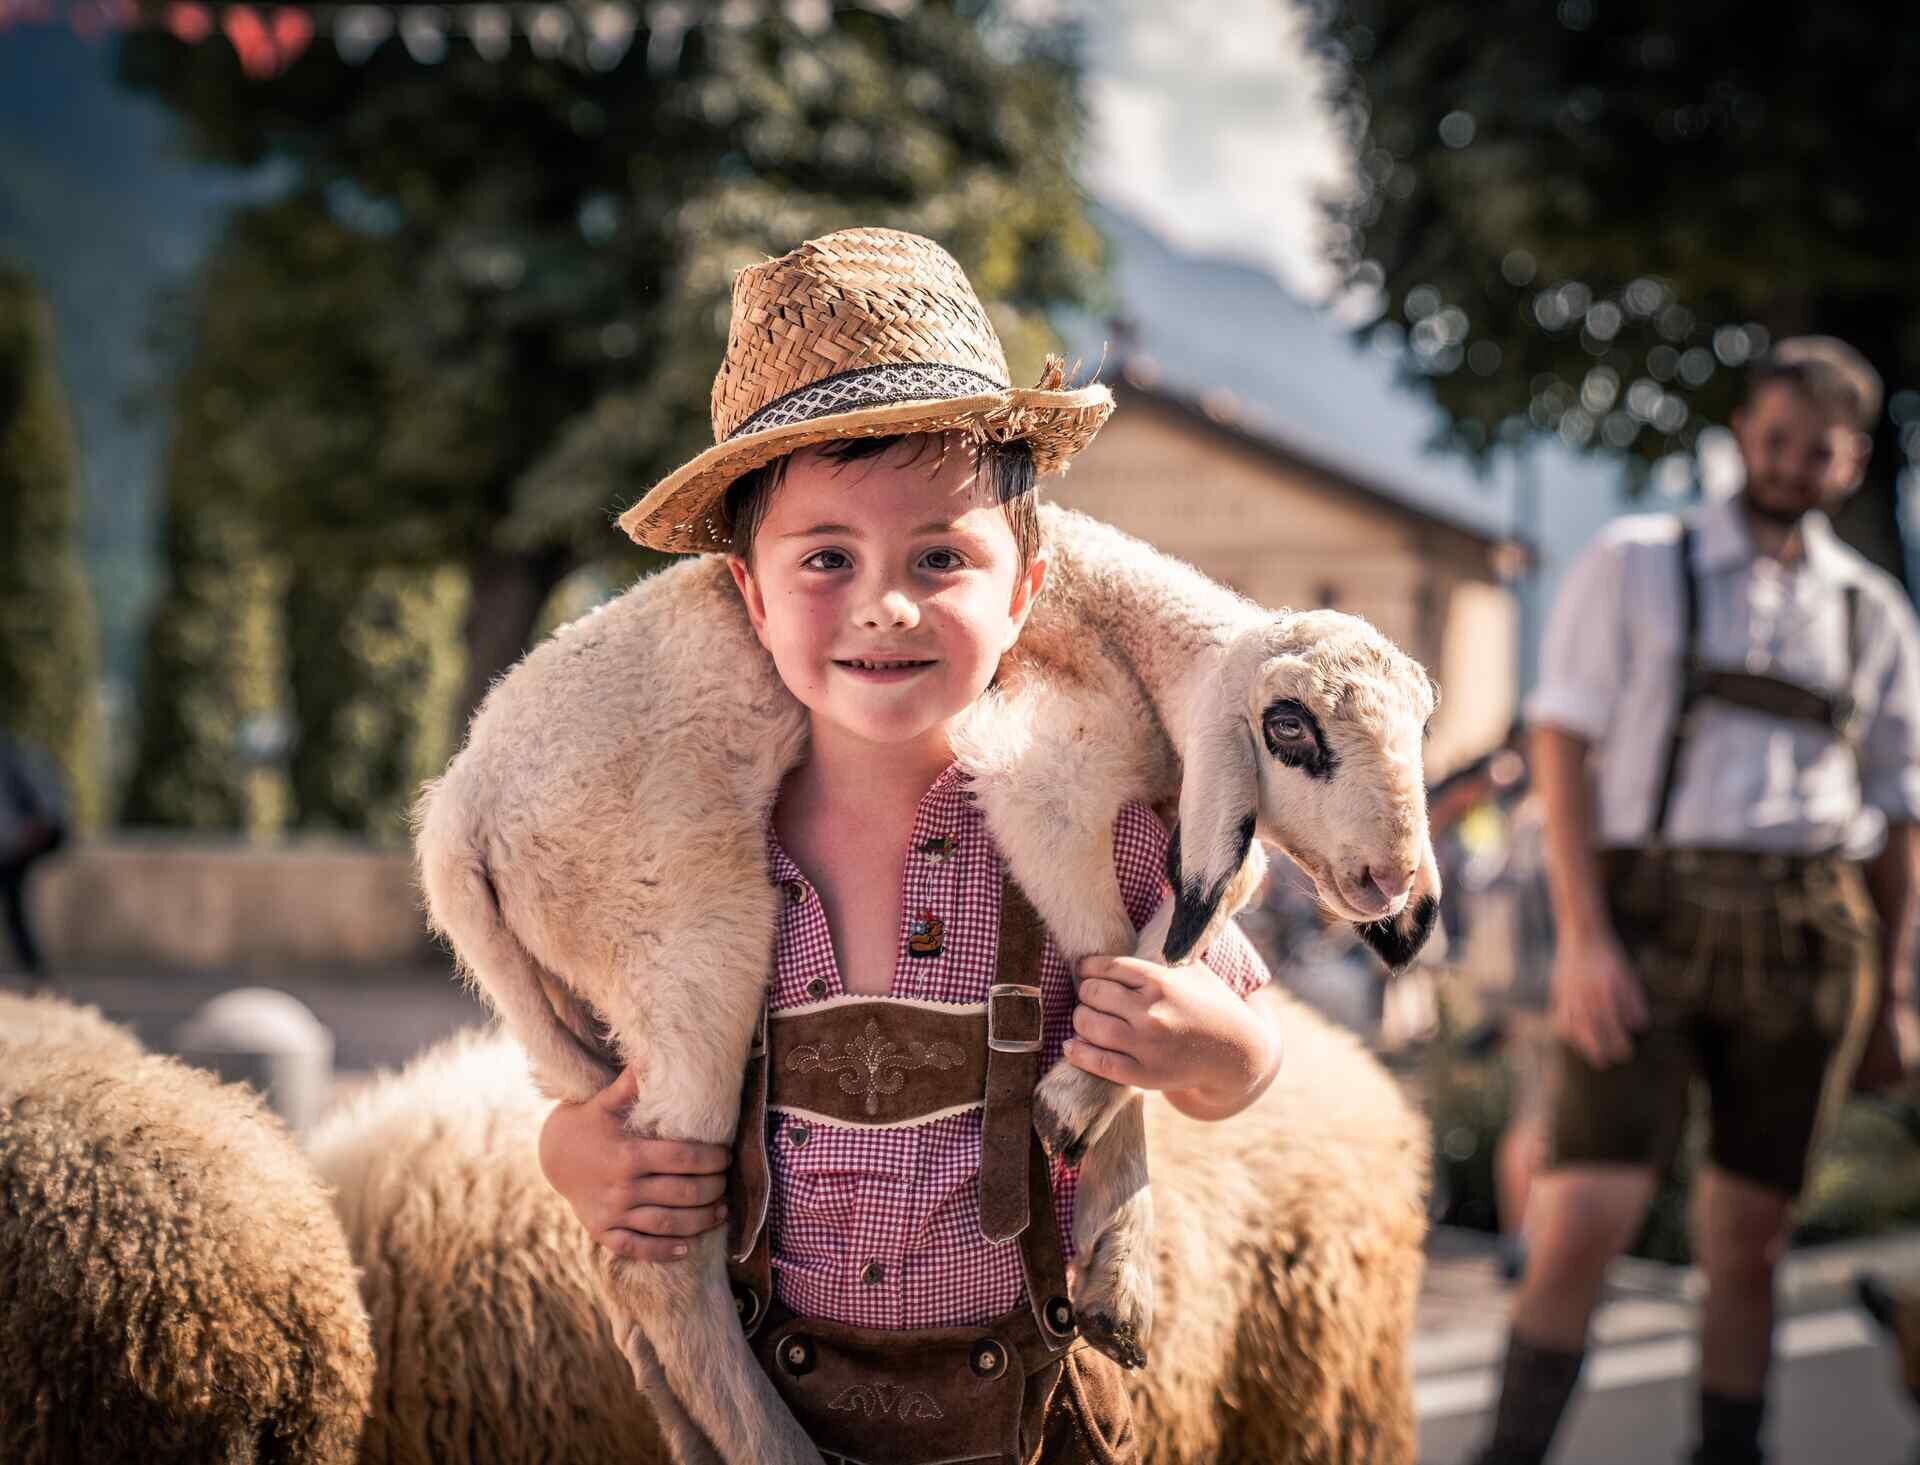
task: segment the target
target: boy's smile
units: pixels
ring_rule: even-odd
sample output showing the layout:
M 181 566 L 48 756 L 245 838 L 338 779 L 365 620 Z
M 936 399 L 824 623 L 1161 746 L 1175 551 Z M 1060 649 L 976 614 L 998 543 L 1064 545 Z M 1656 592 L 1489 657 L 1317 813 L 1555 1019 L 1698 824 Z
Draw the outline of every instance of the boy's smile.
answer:
M 790 460 L 755 534 L 751 561 L 729 560 L 753 624 L 787 688 L 810 710 L 815 736 L 869 745 L 869 754 L 943 761 L 949 721 L 979 697 L 1017 637 L 1046 568 L 1042 558 L 1023 569 L 1011 525 L 976 471 L 976 457 L 964 437 L 910 440 L 874 459 L 841 463 L 804 450 Z

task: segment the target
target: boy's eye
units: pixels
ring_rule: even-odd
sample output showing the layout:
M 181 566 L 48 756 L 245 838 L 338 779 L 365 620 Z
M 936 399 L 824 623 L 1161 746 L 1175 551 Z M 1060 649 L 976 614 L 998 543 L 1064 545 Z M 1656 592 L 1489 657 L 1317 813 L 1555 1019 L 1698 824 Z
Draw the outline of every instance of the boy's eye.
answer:
M 962 556 L 950 549 L 941 548 L 928 551 L 922 558 L 922 562 L 929 568 L 937 571 L 961 568 L 965 562 Z
M 832 570 L 845 568 L 849 562 L 844 552 L 834 549 L 823 549 L 814 552 L 805 557 L 801 563 L 804 568 L 823 570 Z

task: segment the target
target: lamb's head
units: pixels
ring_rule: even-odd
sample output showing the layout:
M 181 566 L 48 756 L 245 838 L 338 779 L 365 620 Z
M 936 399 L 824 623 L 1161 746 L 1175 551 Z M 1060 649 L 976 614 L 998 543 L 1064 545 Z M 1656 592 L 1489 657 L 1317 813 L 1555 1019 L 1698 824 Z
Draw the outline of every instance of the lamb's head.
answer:
M 1224 899 L 1255 837 L 1283 851 L 1312 878 L 1323 907 L 1357 926 L 1364 939 L 1394 968 L 1412 959 L 1432 929 L 1440 883 L 1428 831 L 1422 752 L 1423 733 L 1436 705 L 1436 689 L 1424 670 L 1360 618 L 1330 610 L 1277 614 L 1235 637 L 1195 683 L 1186 742 L 1178 835 L 1169 854 L 1176 906 L 1166 945 L 1167 960 L 1178 962 L 1210 938 Z

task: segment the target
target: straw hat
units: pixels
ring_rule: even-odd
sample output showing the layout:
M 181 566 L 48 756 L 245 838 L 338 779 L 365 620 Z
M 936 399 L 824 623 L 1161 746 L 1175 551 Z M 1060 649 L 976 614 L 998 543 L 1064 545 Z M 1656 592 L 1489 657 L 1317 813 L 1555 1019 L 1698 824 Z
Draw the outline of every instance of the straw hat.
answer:
M 1113 397 L 1104 385 L 1063 389 L 1064 366 L 1052 356 L 1034 389 L 1013 388 L 997 333 L 956 261 L 931 240 L 896 230 L 865 228 L 836 232 L 808 242 L 784 256 L 744 269 L 735 277 L 728 345 L 711 397 L 715 445 L 656 485 L 618 521 L 637 543 L 667 551 L 724 551 L 732 544 L 720 499 L 734 479 L 786 453 L 836 438 L 962 430 L 979 440 L 1029 440 L 1038 476 L 1063 469 L 1112 412 Z

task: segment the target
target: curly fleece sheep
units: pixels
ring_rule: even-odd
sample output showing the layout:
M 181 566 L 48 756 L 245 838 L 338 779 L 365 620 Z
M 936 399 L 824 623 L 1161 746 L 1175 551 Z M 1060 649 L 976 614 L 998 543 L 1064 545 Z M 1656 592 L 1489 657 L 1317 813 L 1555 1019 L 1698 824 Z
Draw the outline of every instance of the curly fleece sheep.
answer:
M 0 996 L 0 1436 L 9 1465 L 180 1465 L 344 1465 L 354 1459 L 369 1403 L 373 1364 L 366 1318 L 344 1238 L 311 1167 L 282 1126 L 251 1093 L 142 1048 L 94 1012 L 48 997 Z
M 1288 1054 L 1279 1078 L 1260 1103 L 1228 1124 L 1199 1125 L 1154 1097 L 1145 1105 L 1158 1208 L 1155 1279 L 1162 1305 L 1153 1366 L 1129 1377 L 1146 1465 L 1406 1465 L 1414 1451 L 1407 1350 L 1422 1263 L 1426 1131 L 1387 1074 L 1345 1034 L 1278 991 L 1268 996 Z M 534 1153 L 546 1108 L 516 1044 L 499 1035 L 454 1039 L 387 1079 L 316 1131 L 311 1151 L 333 1187 L 375 1322 L 379 1369 L 363 1465 L 418 1465 L 457 1458 L 499 1465 L 666 1465 L 671 1456 L 601 1316 L 597 1283 L 581 1227 L 540 1177 Z

